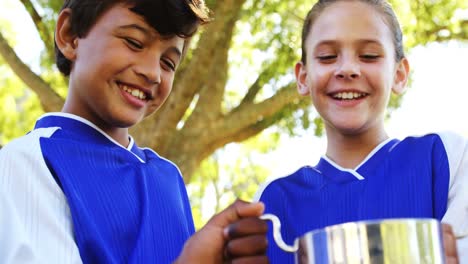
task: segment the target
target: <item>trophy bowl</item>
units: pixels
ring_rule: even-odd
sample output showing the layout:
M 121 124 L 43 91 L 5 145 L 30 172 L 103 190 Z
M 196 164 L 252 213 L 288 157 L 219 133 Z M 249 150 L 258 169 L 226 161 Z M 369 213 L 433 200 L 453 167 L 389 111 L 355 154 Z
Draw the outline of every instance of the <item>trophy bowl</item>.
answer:
M 376 263 L 401 264 L 420 264 L 445 263 L 443 251 L 442 231 L 440 222 L 434 219 L 403 218 L 399 219 L 386 219 L 352 222 L 335 225 L 308 232 L 296 239 L 293 246 L 285 244 L 281 237 L 279 220 L 275 215 L 265 214 L 260 218 L 272 221 L 275 241 L 282 250 L 294 253 L 296 263 L 303 264 L 358 264 Z

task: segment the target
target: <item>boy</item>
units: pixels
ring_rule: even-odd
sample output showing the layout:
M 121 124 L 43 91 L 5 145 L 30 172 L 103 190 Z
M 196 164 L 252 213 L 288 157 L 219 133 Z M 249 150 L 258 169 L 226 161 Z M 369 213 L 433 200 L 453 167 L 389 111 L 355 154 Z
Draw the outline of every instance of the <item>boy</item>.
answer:
M 58 69 L 69 78 L 69 93 L 61 113 L 50 113 L 41 117 L 29 134 L 13 141 L 2 149 L 0 155 L 0 263 L 146 263 L 217 263 L 234 260 L 246 263 L 265 263 L 266 224 L 257 218 L 263 211 L 263 204 L 249 204 L 238 201 L 215 217 L 195 235 L 190 207 L 182 177 L 177 167 L 151 150 L 137 147 L 127 130 L 158 109 L 170 94 L 175 72 L 187 48 L 188 42 L 200 24 L 208 21 L 207 9 L 201 0 L 66 0 L 58 17 L 55 38 Z
M 273 181 L 258 193 L 265 204 L 265 211 L 279 216 L 282 226 L 281 230 L 287 244 L 292 244 L 295 239 L 310 231 L 332 225 L 355 221 L 388 218 L 434 218 L 452 225 L 458 241 L 460 255 L 468 249 L 468 197 L 466 189 L 468 185 L 468 145 L 465 139 L 449 133 L 431 134 L 420 137 L 409 137 L 403 140 L 392 139 L 387 135 L 384 125 L 385 110 L 392 92 L 399 94 L 404 91 L 410 66 L 404 55 L 401 30 L 397 19 L 389 3 L 384 0 L 319 0 L 306 17 L 302 34 L 302 58 L 295 68 L 298 92 L 302 95 L 311 97 L 313 104 L 324 121 L 327 139 L 326 153 L 314 167 L 305 166 L 288 176 Z M 446 262 L 457 263 L 457 256 L 453 233 L 449 226 L 443 226 Z M 273 243 L 269 243 L 268 254 L 272 263 L 293 263 L 294 256 L 282 251 Z

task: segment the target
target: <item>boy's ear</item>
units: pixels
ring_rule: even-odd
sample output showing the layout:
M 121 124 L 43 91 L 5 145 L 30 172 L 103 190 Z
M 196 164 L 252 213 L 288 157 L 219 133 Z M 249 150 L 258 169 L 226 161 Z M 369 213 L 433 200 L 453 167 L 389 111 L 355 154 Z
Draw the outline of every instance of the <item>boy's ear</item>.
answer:
M 76 57 L 76 49 L 78 42 L 78 38 L 71 30 L 70 19 L 71 21 L 71 9 L 67 8 L 62 10 L 59 15 L 57 20 L 57 24 L 55 34 L 55 42 L 58 48 L 62 53 L 68 60 L 73 61 Z
M 396 70 L 394 83 L 392 89 L 392 90 L 395 94 L 399 94 L 403 93 L 406 89 L 406 85 L 408 80 L 410 68 L 408 59 L 407 58 L 403 58 L 398 64 Z
M 303 96 L 309 95 L 310 93 L 309 89 L 307 85 L 307 71 L 306 66 L 303 62 L 299 61 L 301 62 L 296 63 L 295 69 L 295 73 L 298 93 Z

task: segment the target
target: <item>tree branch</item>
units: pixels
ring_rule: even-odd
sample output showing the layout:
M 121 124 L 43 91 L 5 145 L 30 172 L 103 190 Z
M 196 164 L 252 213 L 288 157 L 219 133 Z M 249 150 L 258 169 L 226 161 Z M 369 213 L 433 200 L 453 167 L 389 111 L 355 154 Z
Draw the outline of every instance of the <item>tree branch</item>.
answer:
M 205 116 L 211 114 L 212 117 L 219 115 L 221 112 L 221 108 L 228 78 L 228 56 L 235 25 L 238 19 L 239 11 L 235 12 L 231 12 L 229 17 L 227 17 L 222 30 L 224 33 L 218 41 L 216 54 L 211 62 L 212 66 L 210 71 L 207 76 L 209 76 L 205 85 L 200 91 L 200 96 L 197 107 Z
M 263 70 L 259 75 L 255 81 L 251 86 L 239 105 L 237 108 L 232 111 L 234 112 L 238 110 L 236 109 L 242 108 L 245 104 L 249 104 L 253 103 L 254 100 L 258 93 L 265 84 L 266 83 L 276 74 L 274 70 L 277 66 L 277 64 L 273 62 L 263 69 Z
M 40 37 L 45 45 L 47 57 L 48 61 L 54 61 L 54 43 L 53 34 L 50 33 L 54 31 L 49 30 L 49 29 L 43 21 L 43 19 L 38 13 L 34 6 L 30 0 L 20 0 L 28 12 L 33 21 L 38 32 Z
M 299 103 L 301 98 L 295 90 L 296 83 L 291 83 L 286 86 L 278 90 L 275 95 L 257 104 L 245 104 L 237 108 L 227 116 L 224 119 L 218 128 L 224 130 L 228 127 L 234 131 L 239 131 L 248 127 L 252 124 L 254 124 L 263 119 L 267 119 L 273 116 L 285 106 L 293 102 Z
M 233 111 L 235 111 L 239 108 L 243 107 L 246 104 L 252 104 L 256 96 L 263 86 L 264 84 L 262 76 L 265 74 L 263 73 L 261 73 L 250 87 L 248 91 L 242 100 L 238 107 L 236 107 Z
M 258 121 L 257 123 L 249 125 L 243 129 L 238 133 L 233 135 L 230 139 L 229 143 L 234 142 L 241 142 L 251 137 L 256 135 L 261 132 L 265 129 L 276 123 L 283 118 L 286 112 L 291 113 L 310 104 L 310 98 L 306 97 L 303 97 L 298 100 L 300 101 L 290 103 L 286 105 L 280 110 L 273 115 Z
M 9 45 L 0 31 L 0 53 L 13 71 L 26 85 L 38 95 L 40 101 L 43 108 L 45 112 L 54 111 L 60 111 L 64 102 L 63 98 L 62 98 L 40 77 L 30 70 L 30 68 L 20 60 L 14 51 Z
M 261 104 L 251 105 L 242 110 L 247 115 L 251 112 L 266 112 L 261 110 L 263 108 L 265 109 L 270 107 L 275 109 L 270 114 L 258 119 L 254 122 L 242 122 L 243 126 L 234 125 L 234 127 L 229 125 L 236 124 L 237 120 L 234 115 L 223 122 L 228 130 L 216 130 L 219 131 L 223 131 L 223 133 L 217 133 L 208 138 L 212 139 L 199 154 L 199 159 L 202 160 L 207 157 L 217 149 L 229 143 L 236 142 L 241 142 L 260 133 L 265 129 L 276 123 L 280 120 L 287 114 L 295 111 L 310 104 L 310 97 L 300 97 L 296 94 L 294 98 L 289 95 L 289 93 L 285 92 L 288 87 L 285 87 L 280 98 L 265 101 Z M 286 102 L 280 106 L 278 103 L 275 108 L 273 101 L 281 101 Z M 282 100 L 286 98 L 292 98 L 292 100 Z
M 204 124 L 215 122 L 219 118 L 222 116 L 221 112 L 228 76 L 228 56 L 235 25 L 241 10 L 240 8 L 235 12 L 229 12 L 229 16 L 223 16 L 224 21 L 222 31 L 224 34 L 218 39 L 217 50 L 213 57 L 212 57 L 210 70 L 207 74 L 207 76 L 211 76 L 210 80 L 207 79 L 207 81 L 199 93 L 199 98 L 195 109 L 185 124 L 183 129 L 203 129 Z
M 218 82 L 219 78 L 225 78 L 221 75 L 217 75 L 213 74 L 219 66 L 213 63 L 213 59 L 221 55 L 225 56 L 227 61 L 227 55 L 219 54 L 220 47 L 229 46 L 231 42 L 230 38 L 227 38 L 226 32 L 233 31 L 230 27 L 234 27 L 235 23 L 227 23 L 233 18 L 237 17 L 242 5 L 245 0 L 225 0 L 214 9 L 215 19 L 205 27 L 191 60 L 186 67 L 187 69 L 183 75 L 178 75 L 179 79 L 175 82 L 171 94 L 166 102 L 157 113 L 146 120 L 142 125 L 150 131 L 157 131 L 157 133 L 140 139 L 145 143 L 151 142 L 151 146 L 157 146 L 161 152 L 165 152 L 170 144 L 168 135 L 176 133 L 176 129 L 177 125 L 187 110 L 193 100 L 194 96 L 210 82 Z M 216 60 L 222 61 L 221 58 Z

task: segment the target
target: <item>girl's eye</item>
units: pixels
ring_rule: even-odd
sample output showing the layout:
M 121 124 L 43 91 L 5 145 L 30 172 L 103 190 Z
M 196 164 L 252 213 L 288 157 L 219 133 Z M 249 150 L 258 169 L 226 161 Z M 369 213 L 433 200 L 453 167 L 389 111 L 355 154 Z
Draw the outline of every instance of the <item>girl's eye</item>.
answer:
M 167 67 L 172 71 L 175 71 L 176 66 L 175 65 L 171 60 L 167 59 L 162 59 L 163 64 Z
M 132 48 L 137 49 L 143 49 L 143 45 L 139 42 L 133 39 L 129 38 L 125 38 L 125 40 Z
M 371 61 L 376 60 L 380 57 L 379 55 L 371 54 L 363 54 L 365 55 L 361 55 L 360 57 L 365 60 L 369 60 Z
M 332 61 L 337 58 L 337 55 L 320 55 L 322 56 L 318 56 L 315 58 L 322 62 L 328 62 Z

